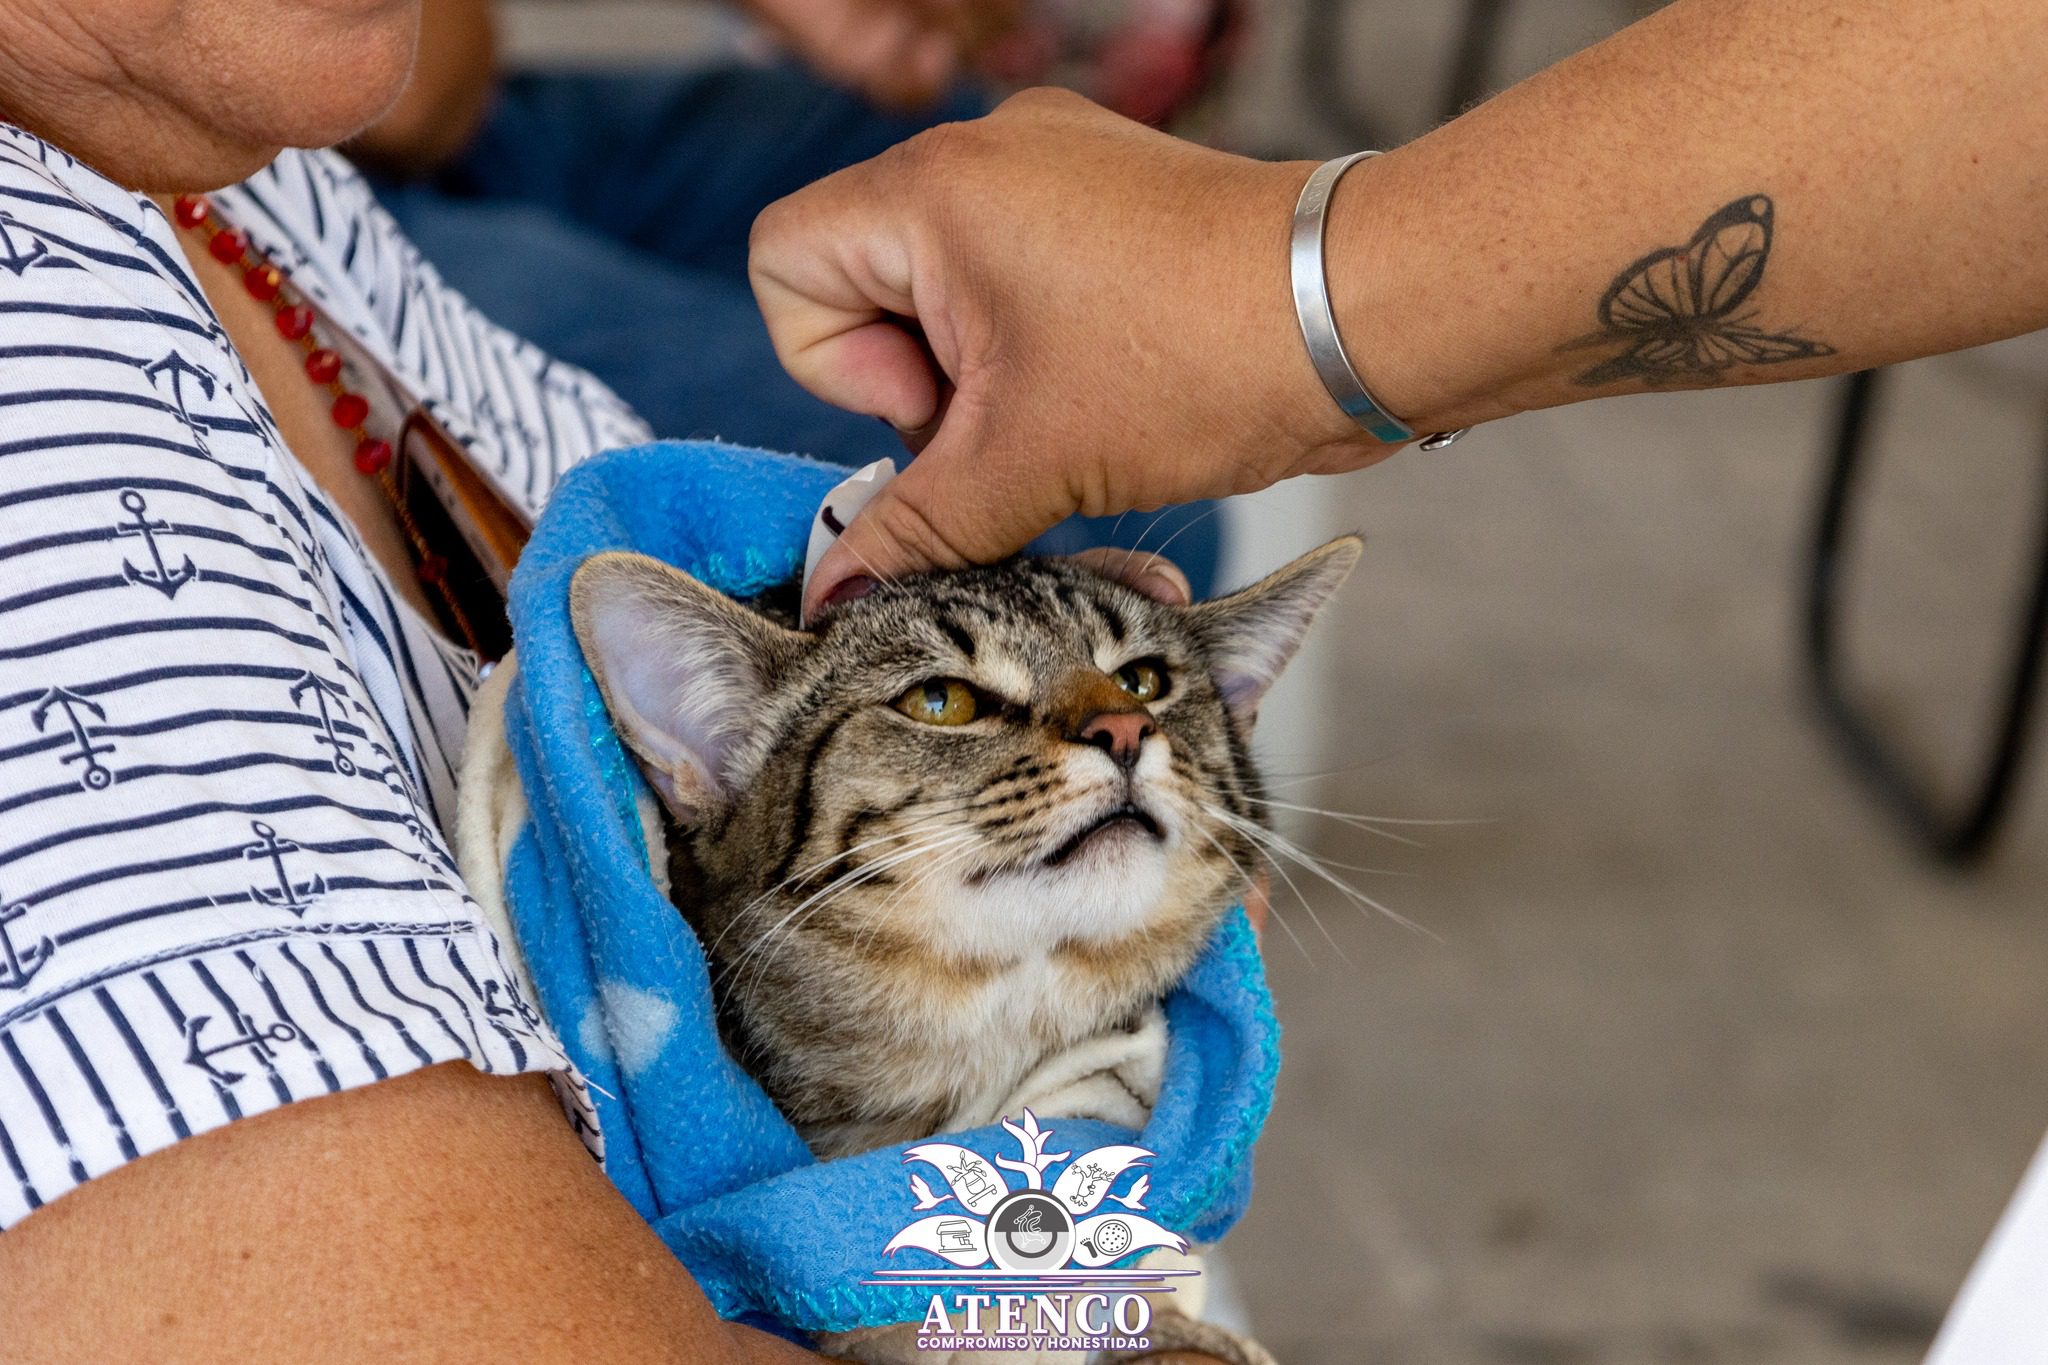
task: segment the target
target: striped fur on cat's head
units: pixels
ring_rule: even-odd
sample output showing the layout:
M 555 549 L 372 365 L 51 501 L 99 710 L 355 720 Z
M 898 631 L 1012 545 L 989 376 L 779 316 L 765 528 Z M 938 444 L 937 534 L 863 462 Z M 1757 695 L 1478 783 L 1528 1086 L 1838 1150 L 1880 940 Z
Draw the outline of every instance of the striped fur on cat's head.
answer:
M 602 554 L 581 567 L 572 594 L 574 626 L 619 730 L 670 813 L 672 893 L 707 949 L 728 1043 L 820 1153 L 834 1154 L 927 1135 L 954 1121 L 979 1122 L 1043 1055 L 1130 1018 L 1185 972 L 1227 908 L 1241 898 L 1256 854 L 1241 826 L 1261 819 L 1247 739 L 1255 708 L 1361 550 L 1346 536 L 1235 595 L 1190 606 L 1167 605 L 1068 559 L 1023 560 L 883 584 L 803 632 L 643 555 Z

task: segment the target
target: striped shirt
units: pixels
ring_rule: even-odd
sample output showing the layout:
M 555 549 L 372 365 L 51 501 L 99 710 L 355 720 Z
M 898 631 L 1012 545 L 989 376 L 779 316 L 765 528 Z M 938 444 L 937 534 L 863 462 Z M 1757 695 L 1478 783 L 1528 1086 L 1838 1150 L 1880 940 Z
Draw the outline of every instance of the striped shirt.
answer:
M 575 1118 L 577 1086 L 558 1042 L 525 999 L 456 871 L 443 836 L 479 662 L 415 613 L 288 451 L 158 208 L 29 134 L 0 123 L 0 1227 L 122 1162 L 243 1116 L 455 1058 L 491 1072 L 555 1072 Z M 292 152 L 213 202 L 308 298 L 351 359 L 350 384 L 376 394 L 380 416 L 423 405 L 512 506 L 531 517 L 564 467 L 599 449 L 646 439 L 642 423 L 603 386 L 493 326 L 438 279 L 336 155 Z

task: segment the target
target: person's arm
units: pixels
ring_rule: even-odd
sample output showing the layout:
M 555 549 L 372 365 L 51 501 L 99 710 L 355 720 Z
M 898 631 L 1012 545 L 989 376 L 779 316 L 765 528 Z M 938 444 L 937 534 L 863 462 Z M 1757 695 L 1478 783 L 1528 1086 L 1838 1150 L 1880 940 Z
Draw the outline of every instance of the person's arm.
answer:
M 532 1012 L 435 827 L 440 755 L 431 739 L 401 743 L 386 720 L 433 725 L 438 692 L 410 690 L 352 630 L 394 639 L 399 608 L 329 562 L 291 455 L 256 421 L 246 374 L 227 352 L 168 326 L 169 279 L 111 280 L 95 268 L 36 269 L 12 282 L 0 373 L 8 443 L 0 480 L 0 1057 L 0 1359 L 25 1365 L 81 1361 L 650 1360 L 740 1365 L 807 1359 L 721 1324 L 681 1267 L 589 1157 L 541 1075 L 567 1064 L 552 1030 Z M 24 157 L 0 162 L 0 186 L 54 264 L 100 259 L 151 221 L 146 211 L 58 233 L 78 218 Z
M 694 1365 L 794 1365 L 819 1358 L 772 1337 L 721 1322 L 685 1271 L 581 1148 L 542 1077 L 495 1078 L 455 1063 L 250 1118 L 177 1144 L 89 1182 L 0 1235 L 0 1316 L 7 1324 L 7 1359 L 25 1362 L 105 1360 L 355 1362 L 624 1361 Z
M 2029 0 L 1839 0 L 1787 5 L 1768 0 L 1684 0 L 1357 173 L 1338 195 L 1332 281 L 1352 345 L 1368 361 L 1378 355 L 1389 404 L 1432 430 L 1611 393 L 1791 379 L 1865 368 L 1988 342 L 2048 325 L 2048 101 L 2040 97 L 2048 59 L 2048 9 Z M 1764 207 L 1773 221 L 1760 280 L 1707 337 L 1746 330 L 1773 340 L 1732 349 L 1729 369 L 1694 371 L 1654 348 L 1631 366 L 1627 356 L 1647 333 L 1603 330 L 1598 303 L 1646 254 L 1688 245 L 1710 216 L 1730 205 Z
M 1346 177 L 1333 202 L 1326 255 L 1339 326 L 1355 366 L 1389 410 L 1427 432 L 1605 394 L 1803 378 L 1964 347 L 2048 325 L 2048 100 L 2048 10 L 2031 0 L 1680 0 L 1668 8 Z M 797 379 L 825 398 L 915 431 L 924 453 L 857 521 L 813 579 L 812 607 L 856 577 L 1001 557 L 1059 518 L 1244 491 L 1299 473 L 1354 469 L 1388 453 L 1339 414 L 1309 366 L 1288 293 L 1287 230 L 1309 164 L 1267 164 L 1205 150 L 1126 124 L 1073 97 L 1034 92 L 977 123 L 946 127 L 771 206 L 756 225 L 752 278 L 780 355 Z M 1698 241 L 1702 298 L 1644 304 L 1625 283 L 1653 255 Z

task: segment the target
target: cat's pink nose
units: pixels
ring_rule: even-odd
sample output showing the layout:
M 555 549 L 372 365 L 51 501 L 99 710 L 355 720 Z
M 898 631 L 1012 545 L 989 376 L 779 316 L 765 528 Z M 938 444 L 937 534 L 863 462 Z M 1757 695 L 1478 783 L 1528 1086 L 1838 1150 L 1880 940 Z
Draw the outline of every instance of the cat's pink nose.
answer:
M 1077 736 L 1079 742 L 1103 748 L 1124 768 L 1136 766 L 1143 740 L 1157 730 L 1150 715 L 1142 711 L 1117 711 L 1113 712 L 1099 712 L 1085 720 L 1080 727 Z

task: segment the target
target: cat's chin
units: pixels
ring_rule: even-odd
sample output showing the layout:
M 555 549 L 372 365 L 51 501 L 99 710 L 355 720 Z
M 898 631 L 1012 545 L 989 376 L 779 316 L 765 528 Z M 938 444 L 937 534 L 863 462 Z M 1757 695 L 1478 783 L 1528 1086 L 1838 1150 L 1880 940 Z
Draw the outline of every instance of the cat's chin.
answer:
M 1174 889 L 1173 864 L 1177 851 L 1155 819 L 1118 816 L 1095 823 L 1039 861 L 985 879 L 965 881 L 935 896 L 943 908 L 926 930 L 951 951 L 971 955 L 1014 956 L 1021 944 L 1048 950 L 1065 941 L 1111 941 L 1145 928 Z

